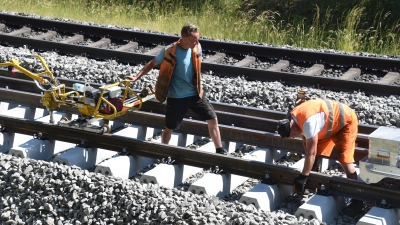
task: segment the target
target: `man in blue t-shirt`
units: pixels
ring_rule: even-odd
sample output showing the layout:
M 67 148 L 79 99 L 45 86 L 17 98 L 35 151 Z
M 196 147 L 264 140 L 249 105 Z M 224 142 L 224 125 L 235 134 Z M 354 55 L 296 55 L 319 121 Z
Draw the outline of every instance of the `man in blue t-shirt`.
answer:
M 161 64 L 160 73 L 167 67 L 175 64 L 170 82 L 166 86 L 167 90 L 167 110 L 165 118 L 165 128 L 162 134 L 162 143 L 167 144 L 169 143 L 173 130 L 178 129 L 189 108 L 207 122 L 209 133 L 214 143 L 216 149 L 216 153 L 225 154 L 229 153 L 222 146 L 217 117 L 214 109 L 207 99 L 201 88 L 199 67 L 201 62 L 202 50 L 199 41 L 199 29 L 195 26 L 191 24 L 186 24 L 181 31 L 181 39 L 177 42 L 175 46 L 163 49 L 154 59 L 150 61 L 140 70 L 136 76 L 125 76 L 129 81 L 133 82 L 146 74 L 157 65 Z M 194 49 L 198 50 L 197 59 L 193 59 L 194 53 Z M 200 61 L 198 66 L 193 64 Z M 176 51 L 171 53 L 171 48 Z M 167 49 L 168 54 L 164 54 Z M 158 88 L 156 84 L 156 93 Z

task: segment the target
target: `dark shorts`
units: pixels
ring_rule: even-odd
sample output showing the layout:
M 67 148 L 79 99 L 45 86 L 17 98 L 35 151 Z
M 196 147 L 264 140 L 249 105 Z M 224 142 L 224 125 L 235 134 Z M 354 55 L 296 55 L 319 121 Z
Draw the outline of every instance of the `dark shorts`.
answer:
M 178 129 L 186 113 L 190 109 L 194 112 L 199 115 L 200 119 L 204 120 L 208 120 L 213 119 L 217 117 L 214 109 L 203 93 L 203 98 L 200 98 L 198 95 L 184 98 L 167 98 L 167 110 L 165 118 L 165 123 L 166 128 L 173 129 L 171 130 Z

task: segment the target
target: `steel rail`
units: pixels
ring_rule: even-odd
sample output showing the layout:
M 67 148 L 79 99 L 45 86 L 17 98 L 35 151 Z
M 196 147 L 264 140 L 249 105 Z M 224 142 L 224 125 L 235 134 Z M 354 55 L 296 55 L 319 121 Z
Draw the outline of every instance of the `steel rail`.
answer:
M 222 124 L 269 132 L 275 133 L 278 122 L 277 120 L 284 118 L 285 114 L 280 112 L 277 113 L 271 110 L 267 111 L 252 109 L 249 107 L 242 107 L 226 104 L 211 102 L 216 109 L 218 117 L 219 123 Z M 34 86 L 33 81 L 25 79 L 26 75 L 19 73 L 13 73 L 13 76 L 24 77 L 24 79 L 10 78 L 8 73 L 6 71 L 7 77 L 0 76 L 1 83 L 11 89 L 23 91 L 31 93 L 40 93 L 40 90 Z M 375 126 L 365 125 L 359 124 L 359 137 L 357 140 L 357 145 L 361 147 L 368 148 L 368 139 L 367 135 L 374 131 L 377 127 Z M 153 112 L 153 113 L 164 114 L 166 113 L 166 108 L 164 104 L 160 104 L 155 100 L 151 100 L 142 106 L 142 111 Z M 73 83 L 84 83 L 81 81 L 76 81 L 62 78 L 58 80 L 67 86 L 67 90 L 72 90 Z M 185 117 L 200 120 L 199 116 L 189 110 Z M 93 87 L 97 88 L 101 86 L 101 84 L 91 83 Z M 0 75 L 2 74 L 0 69 Z
M 304 147 L 302 141 L 299 139 L 282 139 L 279 135 L 272 132 L 269 132 L 228 125 L 220 124 L 219 126 L 221 134 L 224 140 L 235 142 L 250 144 L 257 146 L 294 152 L 304 153 Z M 126 123 L 138 125 L 146 127 L 152 127 L 162 129 L 165 123 L 164 114 L 159 114 L 142 111 L 129 111 L 124 115 L 118 118 L 118 120 Z M 41 95 L 18 91 L 0 88 L 0 101 L 18 104 L 31 107 L 43 108 L 42 104 L 40 103 Z M 209 136 L 207 122 L 193 120 L 195 119 L 184 119 L 180 127 L 176 132 L 188 133 L 203 136 Z M 366 135 L 359 134 L 357 142 L 362 143 L 364 147 L 360 146 L 356 147 L 354 158 L 358 161 L 366 156 L 368 153 L 367 147 L 368 139 Z M 61 106 L 59 111 L 74 114 L 78 114 L 79 113 L 77 109 L 64 106 Z M 336 159 L 338 158 L 337 151 L 333 151 L 330 157 Z M 276 126 L 276 122 L 274 123 L 274 130 Z M 147 104 L 149 102 L 145 102 L 143 105 Z M 217 113 L 218 117 L 220 115 L 218 111 Z
M 216 110 L 219 122 L 219 124 L 224 124 L 230 126 L 234 126 L 249 129 L 263 131 L 271 133 L 275 133 L 278 122 L 276 119 L 270 119 L 269 115 L 273 114 L 273 111 L 269 111 L 261 115 L 260 109 L 254 112 L 260 116 L 253 116 L 250 108 L 246 109 L 247 114 L 242 114 L 244 107 L 240 107 L 232 106 L 228 109 L 225 104 L 222 108 L 227 111 Z M 11 89 L 23 91 L 30 93 L 40 93 L 31 80 L 19 79 L 7 77 L 0 77 L 1 83 Z M 368 135 L 378 127 L 359 125 L 359 132 L 357 140 L 357 146 L 367 149 L 369 144 Z M 166 109 L 165 105 L 153 100 L 145 103 L 140 111 L 150 112 L 165 115 Z M 186 114 L 186 118 L 190 118 L 198 120 L 201 119 L 194 113 L 190 111 Z M 73 81 L 67 79 L 59 80 L 68 87 L 72 87 Z M 97 88 L 101 85 L 94 83 L 92 85 Z M 212 102 L 213 106 L 217 106 L 218 109 L 218 103 Z M 25 76 L 22 74 L 13 74 L 17 76 Z M 14 99 L 10 101 L 18 101 L 18 99 Z M 360 131 L 368 131 L 367 133 L 363 133 Z M 159 124 L 164 124 L 161 120 Z M 41 107 L 40 105 L 35 107 Z M 282 115 L 280 112 L 278 115 Z M 278 119 L 284 118 L 282 117 Z
M 243 107 L 233 107 L 229 108 L 225 107 L 223 108 L 230 111 L 222 111 L 216 110 L 217 117 L 220 125 L 256 130 L 263 132 L 275 133 L 278 122 L 276 119 L 270 119 L 267 114 L 272 114 L 272 112 L 267 112 L 264 117 L 260 117 L 237 113 L 235 110 L 239 108 L 239 113 Z M 29 93 L 40 93 L 40 90 L 35 86 L 33 81 L 27 80 L 22 80 L 6 77 L 0 77 L 0 83 L 11 89 L 22 91 Z M 146 101 L 142 106 L 141 111 L 165 115 L 166 109 L 165 104 L 161 104 L 155 100 Z M 368 148 L 368 136 L 359 133 L 357 141 L 357 145 L 364 148 Z M 3 94 L 7 98 L 0 98 L 8 102 L 14 102 L 20 104 L 18 99 L 24 97 L 13 97 L 13 95 L 7 92 Z M 41 96 L 39 94 L 34 104 L 28 102 L 24 104 L 41 108 L 43 107 L 40 103 Z M 189 111 L 185 116 L 187 119 L 200 120 L 200 117 L 191 111 Z M 151 125 L 162 128 L 162 124 L 164 124 L 164 118 L 156 121 L 158 122 Z M 141 123 L 142 120 L 134 121 L 129 117 L 123 120 L 136 123 Z M 71 79 L 67 82 L 61 82 L 72 88 Z M 207 135 L 208 128 L 206 129 L 202 136 Z M 213 107 L 220 104 L 212 102 Z M 100 84 L 94 84 L 93 86 L 98 88 Z M 251 114 L 251 110 L 249 108 L 246 113 Z M 194 126 L 193 128 L 193 133 L 197 130 Z M 79 112 L 74 110 L 74 114 Z M 67 90 L 71 90 L 71 88 L 67 88 Z M 149 122 L 153 122 L 151 119 Z
M 40 132 L 47 138 L 76 143 L 84 143 L 91 147 L 107 149 L 117 151 L 127 150 L 130 154 L 141 155 L 158 159 L 169 157 L 179 163 L 205 168 L 217 166 L 226 172 L 258 179 L 263 179 L 267 173 L 276 183 L 291 184 L 294 178 L 300 171 L 292 168 L 257 162 L 250 160 L 194 150 L 186 148 L 133 139 L 125 137 L 113 135 L 102 135 L 100 139 L 98 134 L 70 128 L 61 127 L 51 124 L 12 117 L 0 115 L 0 125 L 5 128 L 4 132 L 12 132 L 32 135 Z M 345 179 L 312 172 L 309 177 L 307 184 L 307 188 L 318 188 L 323 184 L 331 193 L 343 196 L 347 196 L 365 200 L 380 202 L 383 198 L 390 204 L 396 206 L 400 205 L 400 189 L 387 188 L 374 185 L 368 185 L 362 182 Z
M 216 74 L 223 76 L 235 77 L 240 76 L 244 76 L 248 79 L 269 82 L 279 81 L 289 85 L 293 85 L 309 87 L 328 90 L 341 91 L 352 91 L 356 90 L 365 92 L 366 94 L 386 96 L 391 95 L 397 95 L 400 91 L 400 85 L 390 85 L 365 82 L 344 80 L 332 78 L 284 72 L 277 72 L 251 68 L 247 67 L 239 67 L 221 64 L 202 62 L 202 72 L 212 71 Z M 7 45 L 21 46 L 48 51 L 52 51 L 67 54 L 80 55 L 91 58 L 98 59 L 112 59 L 123 63 L 138 64 L 142 64 L 154 58 L 154 56 L 140 53 L 120 51 L 110 49 L 106 49 L 70 44 L 19 37 L 11 36 L 4 34 L 0 34 L 0 43 Z
M 219 121 L 223 123 L 253 129 L 271 132 L 275 132 L 276 120 L 283 119 L 286 115 L 286 113 L 277 111 L 263 109 L 259 109 L 252 107 L 234 105 L 230 104 L 211 101 L 211 103 L 216 110 L 220 113 L 219 117 Z M 11 89 L 24 91 L 32 93 L 40 93 L 39 89 L 33 87 L 32 83 L 30 83 L 33 80 L 21 72 L 16 72 L 12 73 L 4 69 L 0 69 L 0 83 L 4 86 L 9 86 Z M 144 111 L 165 114 L 166 110 L 165 105 L 159 103 L 155 100 L 153 100 L 144 105 L 142 109 Z M 364 124 L 360 124 L 358 128 L 360 134 L 370 134 L 379 127 L 377 126 Z M 82 81 L 74 80 L 63 78 L 58 78 L 59 82 L 66 85 L 67 89 L 72 87 L 74 83 L 85 83 Z M 197 115 L 189 111 L 187 115 L 188 118 L 198 119 Z M 248 120 L 239 119 L 235 119 L 235 115 L 248 116 Z M 93 83 L 89 83 L 92 87 L 99 88 L 103 84 Z M 25 80 L 30 82 L 20 82 L 20 80 Z M 7 77 L 11 79 L 2 79 Z M 44 78 L 48 78 L 47 76 L 43 76 Z M 267 119 L 265 121 L 261 118 Z M 226 116 L 227 120 L 224 120 Z
M 224 42 L 205 39 L 200 39 L 204 50 L 219 51 L 243 55 L 253 55 L 258 57 L 282 59 L 314 63 L 337 65 L 359 68 L 358 67 L 392 71 L 400 71 L 400 60 L 370 57 L 357 56 L 329 53 L 324 53 L 312 51 L 297 50 L 274 47 L 269 47 L 261 45 L 242 44 L 229 42 Z M 176 41 L 178 36 L 128 30 L 113 28 L 109 28 L 98 26 L 93 26 L 49 20 L 40 19 L 14 15 L 4 14 L 0 14 L 0 19 L 3 23 L 23 26 L 27 26 L 63 32 L 76 33 L 101 37 L 110 37 L 116 39 L 138 41 L 145 43 L 171 43 Z

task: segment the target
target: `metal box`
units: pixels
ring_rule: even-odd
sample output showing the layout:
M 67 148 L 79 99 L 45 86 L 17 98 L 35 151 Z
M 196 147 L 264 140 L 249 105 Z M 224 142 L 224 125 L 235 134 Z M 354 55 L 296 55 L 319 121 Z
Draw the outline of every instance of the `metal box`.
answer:
M 115 98 L 120 96 L 121 94 L 121 88 L 118 86 L 114 86 L 106 88 L 106 91 L 104 92 L 108 91 L 108 97 L 111 98 Z M 101 86 L 103 87 L 98 88 L 102 90 L 102 88 L 103 90 L 105 86 Z
M 382 164 L 384 165 L 397 166 L 398 159 L 399 155 L 400 137 L 400 129 L 393 128 L 387 127 L 380 127 L 369 135 L 369 161 L 372 162 Z
M 92 88 L 88 88 L 90 89 L 85 90 L 85 95 L 87 98 L 98 99 L 100 94 L 100 91 L 98 89 Z
M 365 157 L 359 161 L 360 177 L 364 182 L 369 183 L 376 183 L 385 178 L 391 178 L 400 180 L 400 162 L 399 164 L 400 156 L 400 129 L 396 128 L 384 127 L 380 127 L 369 135 L 369 155 Z

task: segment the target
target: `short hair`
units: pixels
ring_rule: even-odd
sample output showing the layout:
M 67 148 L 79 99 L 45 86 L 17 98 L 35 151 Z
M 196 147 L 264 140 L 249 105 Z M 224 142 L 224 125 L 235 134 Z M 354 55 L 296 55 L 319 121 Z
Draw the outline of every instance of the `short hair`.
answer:
M 283 119 L 278 122 L 278 125 L 277 129 L 278 133 L 282 138 L 286 138 L 290 136 L 291 127 L 290 126 L 290 120 L 288 119 Z
M 181 34 L 182 37 L 187 37 L 191 34 L 194 33 L 198 33 L 200 29 L 196 26 L 192 24 L 188 23 L 186 24 L 182 27 Z

